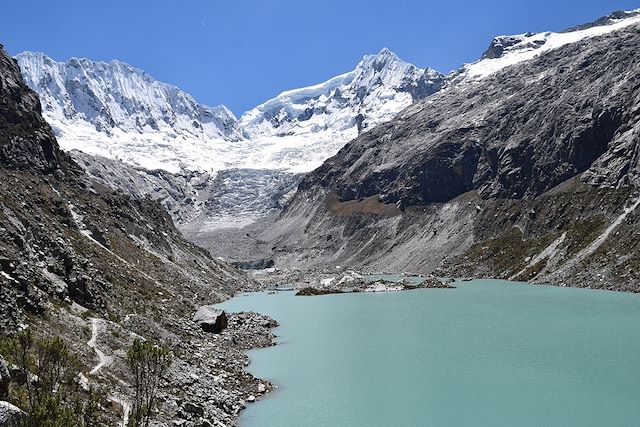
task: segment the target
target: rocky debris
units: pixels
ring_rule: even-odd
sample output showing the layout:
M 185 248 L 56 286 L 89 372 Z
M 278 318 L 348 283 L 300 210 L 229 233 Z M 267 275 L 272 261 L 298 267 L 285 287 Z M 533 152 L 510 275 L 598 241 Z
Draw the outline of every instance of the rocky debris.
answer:
M 21 409 L 8 402 L 4 401 L 0 401 L 0 426 L 7 427 L 19 427 L 21 423 L 20 422 L 24 413 Z
M 186 402 L 183 406 L 183 408 L 186 412 L 196 416 L 200 416 L 200 417 L 204 415 L 204 408 L 198 405 L 194 404 L 190 402 Z
M 245 371 L 249 363 L 246 350 L 274 345 L 274 336 L 271 330 L 278 325 L 274 320 L 260 314 L 243 312 L 228 314 L 228 327 L 219 334 L 206 333 L 192 322 L 178 321 L 178 326 L 190 330 L 190 337 L 188 341 L 182 341 L 176 345 L 180 355 L 169 372 L 165 400 L 162 410 L 167 420 L 182 421 L 184 426 L 198 426 L 205 422 L 209 422 L 225 425 L 232 425 L 238 413 L 245 408 L 252 395 L 256 401 L 262 395 L 271 391 L 274 387 L 270 382 L 257 379 Z
M 194 322 L 198 323 L 204 332 L 215 333 L 219 334 L 227 327 L 228 321 L 227 316 L 224 310 L 217 309 L 211 306 L 204 306 L 199 308 L 193 318 Z
M 435 289 L 433 288 L 440 289 L 447 289 L 456 288 L 450 283 L 453 283 L 453 280 L 443 280 L 431 275 L 431 276 L 425 278 L 418 286 L 422 288 Z
M 222 228 L 238 227 L 279 211 L 295 189 L 302 176 L 277 170 L 243 169 L 224 170 L 217 173 L 185 170 L 173 173 L 162 170 L 149 170 L 124 163 L 118 160 L 94 156 L 75 150 L 70 154 L 88 174 L 93 179 L 106 187 L 121 191 L 135 199 L 149 198 L 160 203 L 169 213 L 177 227 L 187 235 L 197 237 L 201 231 Z

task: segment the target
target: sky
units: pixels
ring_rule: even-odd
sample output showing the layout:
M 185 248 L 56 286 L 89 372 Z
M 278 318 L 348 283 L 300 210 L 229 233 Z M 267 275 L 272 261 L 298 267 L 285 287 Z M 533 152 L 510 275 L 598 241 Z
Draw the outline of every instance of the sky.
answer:
M 423 0 L 331 0 L 315 1 L 293 0 L 102 0 L 10 0 L 3 3 L 0 19 L 0 42 L 12 56 L 24 50 L 40 51 L 59 61 L 80 57 L 106 61 L 117 59 L 142 69 L 159 80 L 176 85 L 207 105 L 226 104 L 237 116 L 284 91 L 318 83 L 353 69 L 362 57 L 388 47 L 404 60 L 421 67 L 430 67 L 445 73 L 479 58 L 495 35 L 560 30 L 596 19 L 615 10 L 629 10 L 640 8 L 640 0 L 538 0 L 534 1 L 488 0 L 429 1 Z

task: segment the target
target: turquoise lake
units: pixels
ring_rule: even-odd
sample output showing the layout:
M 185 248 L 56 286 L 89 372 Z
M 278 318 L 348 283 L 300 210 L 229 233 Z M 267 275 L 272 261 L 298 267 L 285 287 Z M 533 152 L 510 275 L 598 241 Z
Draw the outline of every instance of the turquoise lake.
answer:
M 230 311 L 256 311 L 274 317 L 282 325 L 276 329 L 279 345 L 249 352 L 251 363 L 249 369 L 254 375 L 272 380 L 280 388 L 242 412 L 240 426 L 557 426 L 640 426 L 640 295 L 523 284 L 492 280 L 456 282 L 457 289 L 431 289 L 375 294 L 362 293 L 307 297 L 295 297 L 292 292 L 246 294 L 219 305 Z

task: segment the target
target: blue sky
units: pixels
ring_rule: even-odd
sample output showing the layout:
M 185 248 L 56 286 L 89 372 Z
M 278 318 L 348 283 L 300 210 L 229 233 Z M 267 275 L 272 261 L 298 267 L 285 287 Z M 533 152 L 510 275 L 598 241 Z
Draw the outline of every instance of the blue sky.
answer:
M 238 115 L 285 90 L 317 83 L 352 69 L 364 54 L 375 53 L 387 46 L 403 59 L 422 67 L 427 66 L 446 72 L 478 58 L 495 35 L 562 29 L 589 21 L 614 11 L 640 8 L 640 0 L 541 0 L 521 2 L 510 0 L 468 0 L 446 1 L 395 0 L 391 1 L 335 0 L 312 1 L 278 0 L 112 0 L 108 1 L 70 0 L 12 0 L 3 3 L 0 19 L 0 41 L 12 55 L 25 50 L 42 51 L 57 60 L 65 60 L 73 56 L 101 60 L 119 59 L 142 69 L 160 80 L 174 84 L 190 93 L 200 102 L 211 105 L 225 104 Z

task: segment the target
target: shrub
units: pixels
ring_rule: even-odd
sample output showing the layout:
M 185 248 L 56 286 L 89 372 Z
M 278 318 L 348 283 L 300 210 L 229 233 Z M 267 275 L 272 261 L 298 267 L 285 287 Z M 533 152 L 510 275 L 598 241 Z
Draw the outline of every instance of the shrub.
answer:
M 130 416 L 129 427 L 145 427 L 149 426 L 153 411 L 157 403 L 157 395 L 161 378 L 172 363 L 172 354 L 169 349 L 157 346 L 149 342 L 136 339 L 128 351 L 127 362 L 133 376 L 134 398 L 132 412 Z
M 81 389 L 76 379 L 80 372 L 77 360 L 63 340 L 59 337 L 35 340 L 30 330 L 28 329 L 2 341 L 0 348 L 8 361 L 16 365 L 20 373 L 19 378 L 12 378 L 8 392 L 9 401 L 26 412 L 21 425 L 25 427 L 90 427 L 102 425 L 98 411 L 98 396 L 92 388 L 88 393 Z

